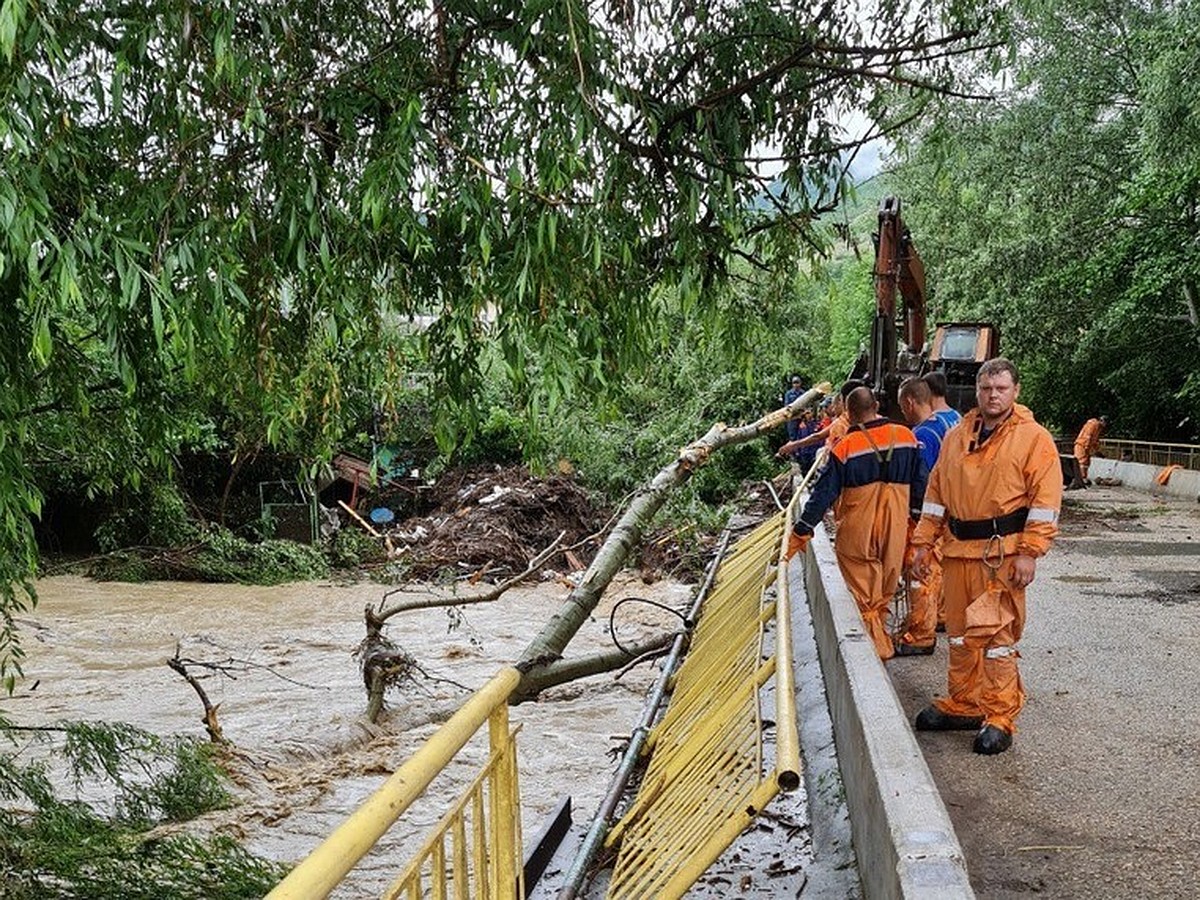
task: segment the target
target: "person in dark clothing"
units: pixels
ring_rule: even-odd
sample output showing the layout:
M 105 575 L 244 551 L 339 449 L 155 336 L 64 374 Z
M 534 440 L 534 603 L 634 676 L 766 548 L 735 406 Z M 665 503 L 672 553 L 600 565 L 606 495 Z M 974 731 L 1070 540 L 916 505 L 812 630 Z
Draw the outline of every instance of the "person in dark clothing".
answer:
M 792 376 L 789 389 L 783 394 L 783 405 L 788 406 L 801 396 L 804 392 L 802 378 L 798 374 Z M 802 436 L 800 433 L 801 417 L 789 419 L 786 424 L 787 430 L 787 436 L 789 441 L 795 440 Z

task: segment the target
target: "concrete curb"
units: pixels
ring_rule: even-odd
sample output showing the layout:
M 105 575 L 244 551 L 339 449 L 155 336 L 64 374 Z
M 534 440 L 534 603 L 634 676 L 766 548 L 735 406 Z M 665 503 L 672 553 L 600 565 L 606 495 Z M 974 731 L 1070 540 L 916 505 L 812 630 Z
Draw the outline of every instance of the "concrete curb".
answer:
M 804 560 L 806 586 L 842 774 L 864 894 L 868 898 L 911 898 L 915 900 L 946 900 L 975 897 L 967 875 L 964 856 L 948 814 L 889 677 L 866 634 L 856 603 L 845 585 L 824 528 L 819 528 Z
M 1147 464 L 1094 457 L 1089 464 L 1089 475 L 1093 480 L 1098 477 L 1119 479 L 1126 486 L 1159 494 L 1164 494 L 1192 500 L 1200 500 L 1200 471 L 1185 469 L 1178 469 L 1173 472 L 1165 486 L 1156 483 L 1155 478 L 1162 471 L 1162 467 Z

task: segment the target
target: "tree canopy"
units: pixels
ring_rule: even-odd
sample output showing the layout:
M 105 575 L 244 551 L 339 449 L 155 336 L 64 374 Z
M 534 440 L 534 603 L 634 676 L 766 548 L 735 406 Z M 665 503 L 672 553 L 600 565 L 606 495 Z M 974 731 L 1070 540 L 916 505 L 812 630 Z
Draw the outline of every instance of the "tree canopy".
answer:
M 480 383 L 480 345 L 497 345 L 527 397 L 553 403 L 578 387 L 617 379 L 665 320 L 657 292 L 667 289 L 691 313 L 724 317 L 732 260 L 790 276 L 797 258 L 822 247 L 815 220 L 837 204 L 856 141 L 836 124 L 853 107 L 870 111 L 875 134 L 898 126 L 886 89 L 947 90 L 952 56 L 966 51 L 991 9 L 959 1 L 886 0 L 867 12 L 836 4 L 678 0 L 670 3 L 252 2 L 3 0 L 0 11 L 0 311 L 5 329 L 0 400 L 0 584 L 20 583 L 33 569 L 29 517 L 39 512 L 40 492 L 28 463 L 36 455 L 71 463 L 85 482 L 103 491 L 167 465 L 180 446 L 219 437 L 240 453 L 265 444 L 327 454 L 362 410 L 388 405 L 415 358 L 435 372 L 437 439 L 449 448 Z M 13 612 L 23 595 L 9 593 L 0 645 L 0 674 L 9 674 Z
M 926 260 L 942 315 L 991 319 L 1001 324 L 1004 350 L 1021 363 L 1041 415 L 1070 435 L 1088 417 L 1107 412 L 1117 432 L 1161 440 L 1195 440 L 1200 433 L 1200 243 L 1200 93 L 1192 73 L 1200 56 L 1200 6 L 1193 2 L 1140 3 L 1123 0 L 1076 0 L 1048 3 L 1021 2 L 1013 23 L 1016 56 L 1003 86 L 989 73 L 976 84 L 996 94 L 990 103 L 936 97 L 927 117 L 907 134 L 906 154 L 892 175 L 911 200 L 908 216 Z

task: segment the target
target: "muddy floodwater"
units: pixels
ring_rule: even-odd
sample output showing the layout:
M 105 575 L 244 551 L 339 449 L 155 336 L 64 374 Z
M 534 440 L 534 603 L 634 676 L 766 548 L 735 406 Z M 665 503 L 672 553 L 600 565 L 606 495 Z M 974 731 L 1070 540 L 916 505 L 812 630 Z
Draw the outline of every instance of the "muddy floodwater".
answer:
M 182 658 L 227 666 L 228 676 L 193 668 L 218 711 L 225 735 L 235 748 L 230 761 L 239 803 L 187 827 L 236 835 L 252 851 L 279 861 L 299 861 L 452 714 L 471 690 L 483 685 L 502 664 L 512 663 L 570 590 L 560 579 L 511 591 L 496 603 L 464 609 L 460 618 L 438 609 L 400 614 L 390 621 L 387 634 L 415 657 L 424 672 L 404 692 L 391 695 L 386 716 L 374 727 L 362 718 L 366 697 L 354 652 L 364 633 L 363 608 L 381 596 L 380 585 L 309 583 L 272 587 L 178 583 L 119 584 L 60 576 L 39 582 L 39 607 L 21 619 L 27 677 L 3 708 L 19 724 L 32 725 L 77 719 L 126 722 L 157 733 L 206 737 L 197 694 L 165 664 L 178 648 Z M 533 834 L 564 794 L 572 795 L 576 820 L 591 817 L 614 767 L 610 753 L 633 727 L 656 669 L 643 664 L 622 677 L 598 676 L 547 691 L 539 702 L 513 707 L 510 719 L 522 729 L 518 738 L 524 831 Z M 378 896 L 483 759 L 486 748 L 477 738 L 333 896 Z M 632 577 L 614 582 L 599 609 L 567 649 L 568 657 L 610 648 L 609 609 L 624 596 L 644 597 L 683 611 L 694 589 L 671 581 L 647 585 Z M 618 610 L 617 637 L 624 645 L 676 626 L 679 620 L 648 604 L 626 603 Z

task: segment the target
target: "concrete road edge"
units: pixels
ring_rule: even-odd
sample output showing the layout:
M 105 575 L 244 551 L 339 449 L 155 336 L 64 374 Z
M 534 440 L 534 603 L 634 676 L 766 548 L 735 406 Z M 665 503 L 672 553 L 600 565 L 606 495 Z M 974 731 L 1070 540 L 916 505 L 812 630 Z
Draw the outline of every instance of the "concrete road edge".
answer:
M 973 897 L 963 853 L 947 811 L 889 678 L 866 633 L 857 607 L 840 574 L 829 539 L 820 528 L 803 559 L 803 570 L 841 769 L 864 893 L 867 898 L 908 898 L 930 900 Z M 906 664 L 929 664 L 924 660 L 908 660 Z

